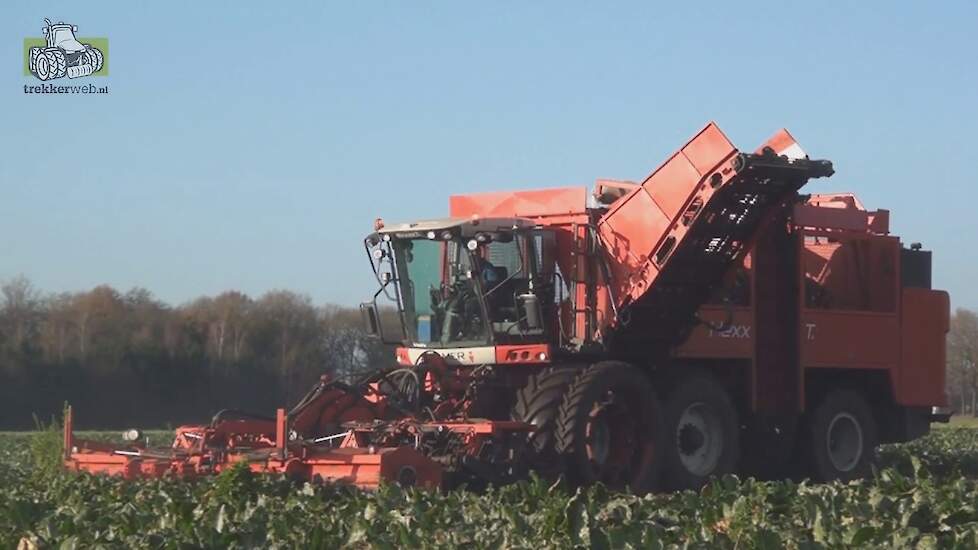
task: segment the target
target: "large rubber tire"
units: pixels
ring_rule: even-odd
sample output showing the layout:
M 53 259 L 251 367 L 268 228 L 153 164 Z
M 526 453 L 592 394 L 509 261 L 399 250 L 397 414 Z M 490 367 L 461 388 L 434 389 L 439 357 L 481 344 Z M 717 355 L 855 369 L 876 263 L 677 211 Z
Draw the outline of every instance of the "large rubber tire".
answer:
M 67 61 L 63 51 L 56 49 L 48 49 L 41 54 L 47 58 L 50 72 L 48 79 L 56 79 L 65 76 L 67 69 Z
M 567 389 L 579 371 L 572 368 L 551 368 L 537 374 L 530 376 L 525 386 L 518 391 L 512 413 L 513 420 L 532 424 L 537 428 L 528 435 L 528 445 L 533 454 L 532 460 L 536 468 L 547 477 L 560 469 L 554 449 L 556 424 L 559 408 Z
M 41 81 L 45 81 L 51 78 L 52 74 L 50 64 L 47 58 L 43 52 L 42 52 L 37 55 L 31 71 L 33 75 Z
M 36 68 L 37 60 L 41 55 L 41 48 L 37 47 L 30 47 L 28 55 L 28 68 L 31 74 L 37 77 L 37 72 Z
M 710 373 L 695 373 L 680 380 L 666 400 L 666 432 L 668 440 L 665 450 L 665 479 L 670 489 L 700 489 L 712 477 L 734 472 L 739 459 L 739 443 L 740 429 L 737 412 L 726 389 Z
M 92 64 L 93 70 L 93 74 L 98 72 L 102 67 L 104 62 L 104 58 L 102 52 L 97 48 L 88 44 L 86 53 L 88 57 L 88 62 Z
M 566 392 L 558 413 L 555 451 L 560 456 L 568 481 L 575 486 L 600 482 L 611 488 L 643 494 L 656 488 L 662 461 L 662 408 L 649 377 L 637 368 L 625 363 L 614 361 L 606 361 L 591 365 L 574 380 Z
M 813 479 L 823 482 L 836 480 L 847 481 L 867 476 L 871 473 L 875 450 L 879 443 L 877 427 L 871 409 L 859 392 L 849 389 L 837 389 L 828 393 L 814 409 L 810 418 L 808 428 L 807 450 Z

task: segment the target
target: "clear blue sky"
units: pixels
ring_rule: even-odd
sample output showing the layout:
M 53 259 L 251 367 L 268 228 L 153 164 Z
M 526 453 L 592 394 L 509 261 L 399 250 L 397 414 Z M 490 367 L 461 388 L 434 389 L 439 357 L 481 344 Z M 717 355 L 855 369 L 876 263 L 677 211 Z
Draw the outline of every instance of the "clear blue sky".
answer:
M 173 303 L 234 288 L 256 295 L 276 287 L 308 293 L 318 302 L 357 303 L 375 290 L 360 242 L 378 215 L 390 221 L 445 215 L 448 194 L 573 184 L 590 185 L 596 177 L 641 178 L 711 118 L 743 149 L 752 149 L 776 129 L 787 126 L 811 155 L 833 159 L 838 173 L 809 187 L 811 191 L 855 190 L 869 208 L 889 208 L 895 233 L 935 250 L 935 284 L 951 291 L 955 306 L 976 307 L 978 174 L 975 167 L 978 122 L 978 2 L 817 2 L 637 3 L 493 2 L 181 3 L 17 2 L 0 7 L 0 247 L 0 280 L 23 272 L 44 290 L 81 290 L 104 282 L 123 289 L 138 285 Z M 76 23 L 81 35 L 109 37 L 111 77 L 76 81 L 110 85 L 108 96 L 40 96 L 23 94 L 23 85 L 37 82 L 21 73 L 23 37 L 39 36 L 44 17 Z

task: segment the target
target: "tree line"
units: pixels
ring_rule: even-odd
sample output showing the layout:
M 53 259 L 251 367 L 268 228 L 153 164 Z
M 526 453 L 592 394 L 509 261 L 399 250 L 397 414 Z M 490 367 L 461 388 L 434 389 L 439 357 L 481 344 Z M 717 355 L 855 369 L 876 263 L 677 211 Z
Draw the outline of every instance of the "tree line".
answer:
M 256 298 L 233 290 L 173 307 L 155 298 L 148 290 L 136 287 L 124 293 L 105 285 L 79 293 L 43 293 L 22 275 L 0 283 L 0 430 L 32 428 L 35 416 L 44 421 L 59 414 L 65 400 L 74 405 L 80 426 L 91 428 L 152 427 L 203 421 L 222 407 L 267 412 L 293 403 L 323 374 L 351 381 L 374 369 L 393 365 L 392 350 L 364 333 L 358 309 L 329 304 L 316 306 L 308 296 L 285 290 L 270 291 Z M 947 396 L 956 413 L 978 416 L 978 313 L 960 308 L 953 313 L 947 343 Z
M 363 332 L 359 310 L 330 304 L 314 305 L 308 296 L 285 290 L 273 290 L 255 298 L 233 290 L 177 306 L 167 305 L 143 287 L 121 292 L 107 285 L 76 293 L 43 293 L 22 275 L 0 283 L 0 429 L 33 428 L 34 415 L 44 420 L 59 414 L 65 400 L 75 407 L 77 421 L 82 428 L 158 427 L 187 422 L 202 422 L 219 409 L 233 408 L 265 413 L 294 402 L 323 374 L 353 381 L 372 369 L 392 365 L 392 351 Z

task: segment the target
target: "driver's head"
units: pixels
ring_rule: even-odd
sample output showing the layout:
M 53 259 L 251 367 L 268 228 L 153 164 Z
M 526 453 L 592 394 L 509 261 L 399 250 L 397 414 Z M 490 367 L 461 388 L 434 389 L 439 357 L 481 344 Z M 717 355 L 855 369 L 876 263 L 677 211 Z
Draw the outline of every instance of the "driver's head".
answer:
M 475 255 L 475 261 L 476 273 L 479 273 L 482 278 L 484 284 L 491 284 L 499 282 L 499 275 L 493 264 L 488 259 L 483 253 Z
M 489 284 L 494 284 L 499 282 L 499 275 L 496 269 L 488 262 L 484 262 L 482 265 L 482 269 L 481 271 L 484 283 Z

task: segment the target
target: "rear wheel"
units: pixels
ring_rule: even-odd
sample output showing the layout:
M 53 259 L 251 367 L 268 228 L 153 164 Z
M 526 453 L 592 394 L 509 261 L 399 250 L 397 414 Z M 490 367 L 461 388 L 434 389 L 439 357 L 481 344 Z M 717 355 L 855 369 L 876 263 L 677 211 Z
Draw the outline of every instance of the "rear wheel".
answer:
M 637 493 L 646 493 L 655 487 L 661 463 L 661 407 L 651 382 L 645 374 L 633 366 L 621 362 L 607 361 L 594 364 L 583 371 L 570 385 L 565 395 L 558 414 L 555 450 L 562 460 L 568 480 L 576 485 L 599 482 L 616 489 L 629 489 Z
M 98 72 L 102 68 L 103 62 L 103 53 L 98 49 L 90 45 L 86 51 L 88 62 L 92 65 L 93 73 Z
M 558 468 L 554 447 L 555 434 L 558 411 L 566 390 L 579 371 L 570 367 L 560 369 L 549 369 L 529 377 L 526 385 L 517 392 L 515 404 L 512 413 L 513 420 L 535 425 L 535 430 L 528 435 L 528 444 L 534 455 L 534 466 L 544 474 L 554 473 Z
M 875 449 L 878 444 L 877 427 L 870 408 L 859 392 L 847 389 L 839 389 L 829 392 L 813 412 L 809 426 L 809 452 L 813 476 L 816 480 L 826 482 L 836 480 L 848 481 L 866 476 L 870 473 Z
M 55 49 L 51 49 L 43 52 L 42 55 L 46 57 L 49 68 L 49 74 L 48 79 L 54 79 L 63 77 L 67 71 L 67 61 L 65 55 L 61 50 Z
M 32 73 L 40 80 L 45 81 L 51 78 L 50 67 L 49 61 L 45 55 L 42 53 L 36 57 Z
M 670 440 L 666 448 L 666 478 L 672 489 L 696 489 L 702 487 L 711 477 L 734 472 L 739 456 L 739 427 L 736 410 L 725 388 L 710 374 L 695 374 L 682 380 L 667 400 L 666 411 L 667 424 L 666 431 Z

